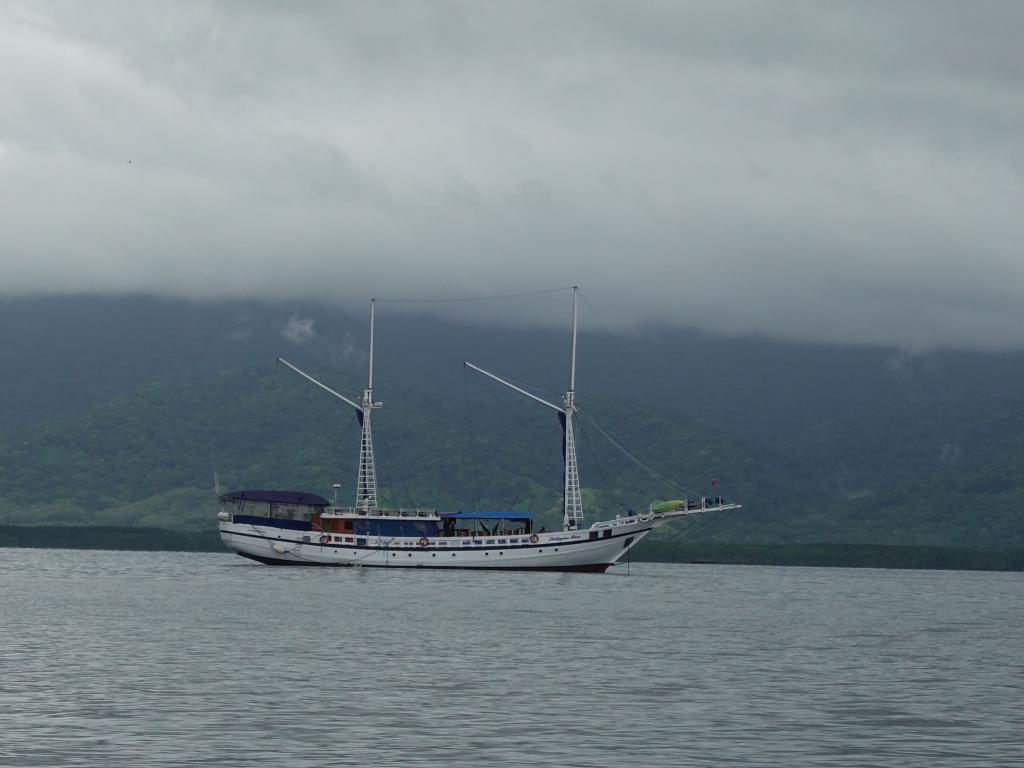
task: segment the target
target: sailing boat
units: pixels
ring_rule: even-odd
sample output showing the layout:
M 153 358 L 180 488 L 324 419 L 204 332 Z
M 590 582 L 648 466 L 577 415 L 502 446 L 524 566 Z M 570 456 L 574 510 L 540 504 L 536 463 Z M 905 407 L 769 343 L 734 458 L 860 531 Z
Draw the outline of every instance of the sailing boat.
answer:
M 651 502 L 646 512 L 621 515 L 585 526 L 575 441 L 576 422 L 575 381 L 577 326 L 577 290 L 574 286 L 569 387 L 559 407 L 471 363 L 464 363 L 468 368 L 557 412 L 563 431 L 563 531 L 534 530 L 532 514 L 513 512 L 440 512 L 435 509 L 385 509 L 378 506 L 376 474 L 371 427 L 371 413 L 383 405 L 373 399 L 374 300 L 370 302 L 369 373 L 361 404 L 349 399 L 283 359 L 277 361 L 354 409 L 362 429 L 355 506 L 343 508 L 312 492 L 245 490 L 220 495 L 219 528 L 226 547 L 247 558 L 274 565 L 313 565 L 604 572 L 651 532 L 675 518 L 739 508 L 721 498 Z

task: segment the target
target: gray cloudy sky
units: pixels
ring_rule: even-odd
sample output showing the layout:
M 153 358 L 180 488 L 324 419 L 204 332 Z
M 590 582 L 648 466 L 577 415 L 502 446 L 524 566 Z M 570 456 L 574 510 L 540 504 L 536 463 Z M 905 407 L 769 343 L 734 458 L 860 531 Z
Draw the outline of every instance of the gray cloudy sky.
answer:
M 477 295 L 580 283 L 607 323 L 668 322 L 733 333 L 753 331 L 790 338 L 929 346 L 1024 346 L 1024 2 L 680 2 L 150 3 L 89 1 L 3 4 L 0 23 L 0 293 L 146 291 L 185 296 L 333 297 L 361 303 L 369 296 Z

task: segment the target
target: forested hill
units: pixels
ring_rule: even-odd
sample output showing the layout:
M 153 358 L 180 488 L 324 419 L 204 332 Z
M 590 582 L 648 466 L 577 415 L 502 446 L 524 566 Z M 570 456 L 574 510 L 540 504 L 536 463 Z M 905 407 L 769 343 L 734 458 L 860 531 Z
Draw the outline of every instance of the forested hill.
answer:
M 693 530 L 693 536 L 753 542 L 827 541 L 920 544 L 962 544 L 987 548 L 1024 544 L 1024 356 L 1018 353 L 910 352 L 878 348 L 834 348 L 747 339 L 718 339 L 686 331 L 648 328 L 621 335 L 584 331 L 580 339 L 581 464 L 588 508 L 607 514 L 657 498 L 723 492 L 744 502 L 744 511 Z M 347 392 L 359 394 L 365 370 L 365 323 L 333 307 L 252 302 L 193 303 L 134 297 L 6 299 L 0 308 L 0 522 L 80 522 L 200 528 L 211 524 L 211 459 L 226 485 L 297 487 L 323 492 L 337 481 L 352 493 L 358 433 L 351 413 L 272 361 L 281 354 Z M 378 397 L 387 403 L 375 422 L 384 493 L 394 502 L 455 508 L 512 506 L 554 516 L 560 482 L 558 425 L 547 412 L 463 371 L 466 358 L 555 397 L 565 384 L 567 337 L 563 330 L 491 328 L 381 311 L 378 315 Z M 655 478 L 615 450 L 597 427 L 611 432 L 671 483 Z
M 683 329 L 641 328 L 613 336 L 598 319 L 582 312 L 578 379 L 581 393 L 630 397 L 740 435 L 771 440 L 851 417 L 896 418 L 908 407 L 935 404 L 952 409 L 987 408 L 992 401 L 1016 401 L 1024 389 L 1024 353 L 918 352 L 880 347 L 835 347 L 777 342 L 756 338 L 718 338 Z M 74 413 L 155 382 L 200 379 L 232 371 L 261 369 L 282 355 L 309 369 L 343 368 L 364 377 L 367 333 L 365 318 L 321 304 L 232 301 L 196 303 L 138 296 L 113 298 L 81 297 L 0 298 L 0 432 Z M 407 312 L 403 304 L 378 307 L 376 361 L 379 386 L 414 381 L 414 389 L 460 395 L 464 387 L 463 361 L 467 359 L 556 393 L 566 386 L 568 329 L 541 330 L 462 324 Z
M 304 488 L 328 495 L 332 482 L 341 482 L 345 501 L 354 493 L 359 427 L 352 411 L 278 365 L 261 370 L 228 374 L 205 381 L 155 384 L 72 417 L 8 435 L 0 447 L 0 510 L 3 522 L 51 524 L 89 521 L 112 525 L 131 523 L 194 529 L 210 526 L 214 509 L 212 468 L 215 463 L 225 488 Z M 379 475 L 385 503 L 402 506 L 434 506 L 446 509 L 520 509 L 542 514 L 549 526 L 560 520 L 561 436 L 558 420 L 545 409 L 477 381 L 462 397 L 448 400 L 395 384 L 380 393 L 386 406 L 375 414 L 374 429 Z M 802 473 L 796 465 L 702 427 L 667 417 L 632 401 L 584 400 L 578 440 L 588 511 L 610 515 L 646 505 L 652 499 L 726 492 L 739 497 L 764 496 L 762 511 L 775 518 Z M 615 436 L 662 477 L 646 472 L 602 435 L 599 428 Z M 337 370 L 326 375 L 342 391 L 357 391 L 359 383 Z M 719 484 L 710 486 L 712 472 Z

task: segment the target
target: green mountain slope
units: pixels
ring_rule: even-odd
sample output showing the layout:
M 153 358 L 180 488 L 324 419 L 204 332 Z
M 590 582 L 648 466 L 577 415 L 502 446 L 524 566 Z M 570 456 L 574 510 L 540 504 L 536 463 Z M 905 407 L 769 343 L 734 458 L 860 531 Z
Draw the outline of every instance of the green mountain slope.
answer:
M 894 411 L 881 410 L 869 416 L 836 419 L 781 442 L 780 448 L 799 461 L 812 465 L 824 479 L 823 495 L 836 501 L 831 523 L 849 531 L 845 541 L 986 546 L 1020 546 L 1024 541 L 1024 401 L 1003 398 L 957 404 L 921 403 Z
M 129 524 L 197 529 L 213 524 L 212 463 L 217 464 L 224 486 L 298 488 L 328 493 L 333 481 L 343 483 L 342 500 L 349 498 L 356 471 L 358 427 L 352 411 L 278 367 L 199 382 L 157 385 L 91 409 L 83 415 L 0 438 L 0 520 L 10 524 L 76 523 Z M 383 498 L 387 504 L 449 508 L 513 508 L 539 513 L 549 525 L 558 522 L 561 478 L 560 433 L 557 420 L 540 408 L 483 383 L 455 401 L 394 386 L 379 391 L 387 406 L 375 416 L 375 436 Z M 804 470 L 697 426 L 666 417 L 632 402 L 584 399 L 579 443 L 588 513 L 611 515 L 659 498 L 723 492 L 750 500 L 749 512 L 767 520 L 777 520 L 791 484 Z M 645 471 L 601 435 L 595 423 L 628 446 L 670 483 Z M 358 391 L 356 381 L 341 381 L 344 391 Z M 708 479 L 714 473 L 720 484 L 713 490 Z M 725 526 L 741 532 L 738 520 Z
M 717 339 L 681 329 L 643 329 L 621 334 L 594 332 L 593 318 L 586 318 L 580 340 L 581 464 L 587 514 L 612 514 L 653 498 L 720 493 L 744 502 L 744 511 L 691 524 L 683 534 L 692 538 L 771 543 L 818 542 L 996 547 L 1024 546 L 1024 354 L 827 347 L 748 338 Z M 0 522 L 127 524 L 202 530 L 212 522 L 212 462 L 226 487 L 304 488 L 330 494 L 331 482 L 343 483 L 342 501 L 352 497 L 358 433 L 353 413 L 270 361 L 280 353 L 355 396 L 361 391 L 365 367 L 363 320 L 324 305 L 246 301 L 195 303 L 138 297 L 39 297 L 0 301 Z M 548 389 L 537 391 L 557 400 L 565 370 L 566 330 L 489 327 L 400 314 L 392 306 L 378 311 L 378 395 L 387 405 L 374 419 L 381 484 L 387 503 L 448 508 L 512 507 L 540 513 L 548 526 L 557 523 L 561 479 L 558 422 L 543 409 L 461 370 L 465 358 Z M 675 485 L 658 480 L 615 450 L 587 418 L 588 414 Z M 297 337 L 288 331 L 297 318 L 311 333 Z
M 736 439 L 624 398 L 583 398 L 579 442 L 587 515 L 606 516 L 641 507 L 654 498 L 722 494 L 743 502 L 743 511 L 691 521 L 664 530 L 661 536 L 769 543 L 832 542 L 892 544 L 953 544 L 992 548 L 1023 544 L 1024 460 L 1024 419 L 1009 407 L 921 413 L 910 419 L 878 417 L 877 423 L 833 424 L 792 437 L 782 451 Z M 278 366 L 200 381 L 156 384 L 73 417 L 0 437 L 0 522 L 10 524 L 72 524 L 139 525 L 188 530 L 205 530 L 213 525 L 212 464 L 216 464 L 224 487 L 301 488 L 329 495 L 332 482 L 342 483 L 341 501 L 350 499 L 356 470 L 358 427 L 353 412 Z M 461 398 L 447 398 L 400 384 L 378 390 L 386 405 L 375 417 L 375 435 L 383 503 L 448 509 L 511 508 L 533 512 L 549 527 L 560 523 L 560 436 L 557 420 L 544 409 L 486 382 L 468 380 Z M 341 370 L 324 374 L 343 391 L 357 392 L 361 384 Z M 836 445 L 835 434 L 861 434 L 860 442 Z M 632 458 L 617 450 L 601 430 L 629 448 Z

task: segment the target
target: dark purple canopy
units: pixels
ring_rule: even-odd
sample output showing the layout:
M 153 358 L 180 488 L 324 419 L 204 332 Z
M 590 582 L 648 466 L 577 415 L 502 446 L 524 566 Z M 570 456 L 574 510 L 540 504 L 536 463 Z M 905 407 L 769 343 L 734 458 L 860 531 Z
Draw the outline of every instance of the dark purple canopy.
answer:
M 330 502 L 317 494 L 295 491 L 267 490 L 243 490 L 225 493 L 220 498 L 225 501 L 242 501 L 265 502 L 279 504 L 292 504 L 322 507 L 329 506 Z

